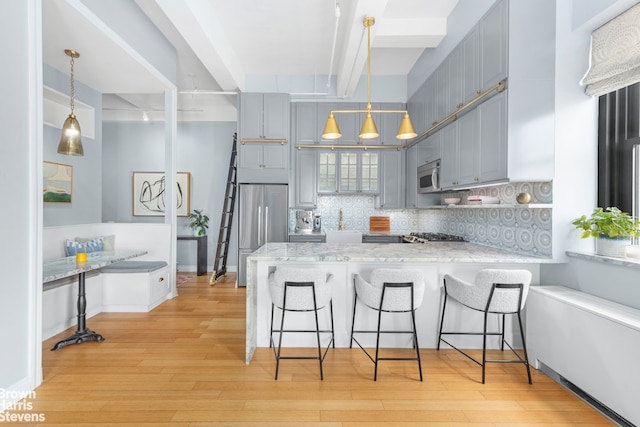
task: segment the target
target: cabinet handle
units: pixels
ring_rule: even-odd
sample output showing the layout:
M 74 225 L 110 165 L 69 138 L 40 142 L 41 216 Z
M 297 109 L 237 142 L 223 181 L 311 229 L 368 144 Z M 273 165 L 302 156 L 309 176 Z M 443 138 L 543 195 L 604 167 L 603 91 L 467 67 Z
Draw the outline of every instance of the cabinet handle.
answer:
M 474 181 L 479 182 L 479 178 L 477 176 L 476 178 L 475 176 Z
M 476 91 L 477 95 L 480 95 L 482 93 L 482 89 L 481 91 L 480 89 Z

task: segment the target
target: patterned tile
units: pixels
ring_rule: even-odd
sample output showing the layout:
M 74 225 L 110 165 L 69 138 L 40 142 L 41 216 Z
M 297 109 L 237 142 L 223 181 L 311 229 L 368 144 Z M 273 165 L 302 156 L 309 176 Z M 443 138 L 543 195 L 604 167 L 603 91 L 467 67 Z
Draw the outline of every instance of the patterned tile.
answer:
M 391 220 L 391 231 L 401 233 L 419 231 L 442 232 L 459 235 L 471 242 L 502 249 L 521 254 L 545 257 L 552 256 L 552 207 L 506 207 L 502 208 L 490 207 L 388 210 L 375 208 L 375 198 L 371 196 L 349 195 L 318 195 L 318 207 L 314 212 L 321 215 L 324 230 L 338 230 L 340 210 L 342 210 L 344 228 L 365 231 L 369 229 L 369 215 L 389 215 Z M 550 204 L 553 200 L 553 188 L 551 182 L 525 182 L 505 184 L 462 191 L 442 193 L 442 198 L 453 196 L 461 198 L 464 205 L 469 195 L 485 195 L 498 197 L 502 204 L 517 205 L 517 195 L 525 192 L 531 195 L 531 204 Z M 295 229 L 295 210 L 291 209 L 289 219 L 291 229 Z

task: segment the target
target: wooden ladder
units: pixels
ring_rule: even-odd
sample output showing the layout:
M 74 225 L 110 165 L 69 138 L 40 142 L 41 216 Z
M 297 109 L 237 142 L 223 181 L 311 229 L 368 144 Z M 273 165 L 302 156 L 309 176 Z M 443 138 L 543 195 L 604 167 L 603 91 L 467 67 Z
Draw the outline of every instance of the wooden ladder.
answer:
M 210 280 L 210 284 L 214 284 L 222 277 L 226 274 L 226 266 L 232 225 L 234 212 L 237 184 L 237 167 L 236 163 L 237 151 L 237 133 L 234 133 L 226 189 L 223 203 L 222 212 L 215 258 L 214 263 L 214 269 Z

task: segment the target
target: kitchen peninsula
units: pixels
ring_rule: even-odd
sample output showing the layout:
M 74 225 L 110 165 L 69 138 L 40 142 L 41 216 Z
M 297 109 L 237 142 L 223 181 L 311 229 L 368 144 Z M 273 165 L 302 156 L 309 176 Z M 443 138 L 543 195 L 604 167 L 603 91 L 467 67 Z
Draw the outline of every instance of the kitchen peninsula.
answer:
M 334 276 L 333 303 L 335 327 L 335 343 L 337 347 L 349 347 L 353 301 L 353 275 L 357 273 L 367 277 L 374 268 L 417 268 L 423 272 L 426 288 L 422 306 L 416 311 L 417 331 L 421 348 L 435 348 L 442 293 L 442 276 L 448 273 L 472 281 L 477 271 L 486 268 L 527 269 L 533 274 L 532 284 L 539 284 L 539 264 L 552 263 L 551 259 L 528 256 L 467 242 L 436 242 L 428 244 L 404 244 L 400 243 L 384 244 L 267 243 L 247 257 L 246 321 L 246 364 L 250 362 L 256 347 L 268 347 L 271 304 L 268 287 L 268 274 L 280 265 L 294 265 L 300 267 L 321 267 Z M 467 314 L 462 318 L 457 307 L 453 306 L 447 312 L 447 318 L 465 325 L 475 323 L 477 318 Z M 299 334 L 294 334 L 293 339 L 283 339 L 283 346 L 315 346 Z M 358 317 L 359 324 L 374 325 L 376 316 L 373 310 L 361 310 Z M 289 320 L 294 322 L 298 314 L 300 327 L 306 322 L 305 313 L 293 313 Z M 463 337 L 461 341 L 467 348 L 478 347 L 482 344 Z M 403 347 L 410 345 L 407 339 L 396 338 L 392 346 Z M 319 315 L 328 317 L 328 310 L 322 310 Z M 512 331 L 508 324 L 507 335 Z

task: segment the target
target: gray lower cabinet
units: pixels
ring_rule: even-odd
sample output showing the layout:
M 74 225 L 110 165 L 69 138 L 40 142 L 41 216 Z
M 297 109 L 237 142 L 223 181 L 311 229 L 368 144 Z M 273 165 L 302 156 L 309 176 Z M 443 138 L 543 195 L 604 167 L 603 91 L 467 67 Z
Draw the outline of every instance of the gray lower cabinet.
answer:
M 323 234 L 297 234 L 295 235 L 289 235 L 289 243 L 326 243 L 326 236 Z
M 402 243 L 401 236 L 397 235 L 374 235 L 362 234 L 362 243 Z
M 408 208 L 417 208 L 417 182 L 418 150 L 418 143 L 405 150 L 406 162 L 406 193 L 405 206 Z
M 294 207 L 299 208 L 317 208 L 318 178 L 318 163 L 316 150 L 295 150 L 295 178 L 293 187 L 294 195 Z

